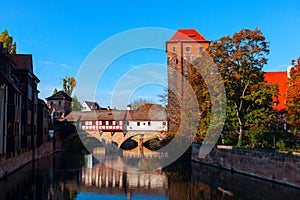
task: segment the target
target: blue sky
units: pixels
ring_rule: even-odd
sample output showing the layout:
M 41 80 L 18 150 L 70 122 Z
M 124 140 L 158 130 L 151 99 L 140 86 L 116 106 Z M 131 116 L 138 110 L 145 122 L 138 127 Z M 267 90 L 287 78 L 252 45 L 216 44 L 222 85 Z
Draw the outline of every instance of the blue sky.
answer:
M 263 70 L 268 71 L 283 71 L 292 61 L 300 56 L 300 11 L 300 1 L 296 0 L 250 1 L 236 1 L 232 0 L 222 1 L 180 1 L 102 1 L 60 1 L 56 0 L 48 1 L 20 1 L 11 0 L 1 2 L 0 31 L 7 29 L 17 43 L 17 53 L 24 53 L 33 54 L 34 66 L 34 71 L 41 81 L 39 85 L 40 97 L 44 98 L 50 96 L 55 87 L 61 90 L 61 78 L 68 76 L 76 76 L 83 62 L 94 48 L 112 36 L 131 29 L 147 27 L 158 27 L 176 30 L 180 28 L 195 28 L 208 39 L 215 40 L 223 36 L 232 34 L 244 28 L 252 29 L 257 28 L 261 29 L 270 45 L 269 61 Z M 135 67 L 151 63 L 166 64 L 166 55 L 164 51 L 147 49 L 147 50 L 131 52 L 114 61 L 105 72 L 105 77 L 99 81 L 94 97 L 102 106 L 123 107 L 127 102 L 111 105 L 111 90 L 116 87 L 118 80 Z M 151 85 L 141 87 L 132 93 L 131 99 L 140 97 L 157 99 L 157 95 L 163 91 L 163 85 Z M 160 75 L 165 76 L 165 67 L 161 67 Z M 81 96 L 79 100 L 84 100 L 85 96 Z

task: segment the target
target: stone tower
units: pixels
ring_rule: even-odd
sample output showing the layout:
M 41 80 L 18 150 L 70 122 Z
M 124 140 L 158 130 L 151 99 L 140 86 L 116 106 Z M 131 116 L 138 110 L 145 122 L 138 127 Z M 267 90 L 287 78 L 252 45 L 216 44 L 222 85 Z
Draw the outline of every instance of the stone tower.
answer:
M 202 54 L 209 47 L 210 41 L 206 39 L 198 32 L 194 29 L 179 29 L 171 38 L 170 40 L 166 41 L 166 47 L 168 67 L 168 107 L 169 127 L 169 131 L 173 132 L 177 130 L 180 123 L 180 103 L 185 95 L 184 81 L 188 76 L 190 70 L 189 66 L 191 62 Z
M 46 97 L 47 103 L 47 105 L 49 109 L 50 113 L 52 119 L 62 118 L 64 117 L 71 112 L 71 105 L 72 99 L 69 95 L 62 91 L 60 91 L 58 92 L 47 98 Z

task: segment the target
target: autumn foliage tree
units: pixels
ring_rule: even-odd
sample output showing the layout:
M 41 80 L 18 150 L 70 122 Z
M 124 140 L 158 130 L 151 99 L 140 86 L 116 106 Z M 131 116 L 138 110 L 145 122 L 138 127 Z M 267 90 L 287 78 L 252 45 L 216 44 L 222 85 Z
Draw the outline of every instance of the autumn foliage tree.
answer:
M 232 131 L 238 133 L 238 146 L 242 146 L 242 139 L 245 132 L 260 129 L 259 134 L 267 128 L 266 125 L 276 118 L 272 111 L 272 96 L 276 95 L 277 92 L 276 85 L 269 85 L 264 80 L 264 74 L 262 70 L 263 67 L 267 62 L 266 56 L 269 52 L 269 46 L 260 30 L 256 29 L 254 30 L 244 29 L 239 32 L 232 35 L 232 37 L 228 36 L 223 37 L 216 41 L 212 42 L 208 50 L 222 75 L 225 87 L 227 100 L 227 115 L 225 123 L 225 129 L 228 131 Z
M 294 66 L 290 71 L 290 78 L 288 79 L 287 100 L 287 121 L 290 127 L 289 128 L 291 132 L 295 135 L 299 135 L 300 125 L 300 56 L 297 61 L 291 61 Z
M 16 44 L 17 43 L 13 42 L 13 37 L 9 35 L 8 31 L 6 30 L 5 30 L 1 33 L 0 38 L 0 42 L 4 43 L 3 44 L 3 47 L 7 49 L 9 54 L 16 54 Z
M 66 93 L 70 96 L 71 96 L 74 88 L 75 88 L 76 84 L 75 78 L 73 77 L 66 77 L 62 79 L 63 91 Z
M 75 95 L 72 96 L 73 91 L 76 85 L 76 81 L 74 77 L 66 77 L 62 79 L 62 81 L 63 91 L 71 97 L 72 97 L 71 110 L 74 111 L 80 111 L 82 107 L 81 103 L 78 100 L 77 96 Z M 54 92 L 57 92 L 57 89 L 55 88 Z

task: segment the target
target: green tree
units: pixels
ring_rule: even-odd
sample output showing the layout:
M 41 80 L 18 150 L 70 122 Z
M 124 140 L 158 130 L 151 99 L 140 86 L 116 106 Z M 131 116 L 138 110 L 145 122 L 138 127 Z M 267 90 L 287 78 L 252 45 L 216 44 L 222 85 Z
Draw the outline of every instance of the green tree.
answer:
M 72 94 L 73 90 L 76 85 L 76 82 L 74 77 L 66 77 L 62 79 L 63 89 L 63 91 L 69 95 L 70 97 Z
M 207 86 L 202 76 L 199 70 L 196 70 L 201 68 L 203 69 L 207 69 L 207 66 L 204 66 L 205 64 L 202 59 L 198 58 L 198 59 L 194 60 L 192 64 L 190 66 L 190 71 L 188 79 L 197 97 L 199 108 L 199 128 L 197 135 L 197 141 L 199 142 L 203 140 L 208 130 L 209 125 L 210 121 L 211 112 L 210 111 L 211 105 L 211 101 L 209 91 Z M 196 67 L 193 66 L 198 66 Z
M 299 135 L 300 125 L 300 56 L 295 64 L 295 61 L 291 61 L 294 66 L 290 71 L 290 77 L 288 81 L 287 98 L 287 123 L 288 121 L 290 131 L 295 135 Z
M 7 49 L 9 54 L 16 54 L 16 44 L 17 43 L 13 42 L 13 37 L 9 35 L 8 31 L 6 30 L 5 30 L 1 33 L 0 38 L 0 42 L 4 43 L 3 44 L 3 47 Z
M 58 92 L 57 88 L 55 88 L 52 94 L 53 95 L 57 93 Z
M 81 103 L 79 102 L 77 97 L 75 94 L 72 98 L 71 109 L 73 111 L 81 111 L 82 107 Z
M 254 30 L 244 29 L 239 32 L 234 34 L 232 37 L 228 36 L 223 37 L 218 40 L 213 42 L 208 49 L 208 51 L 216 63 L 223 78 L 227 99 L 227 117 L 225 123 L 225 130 L 232 131 L 238 133 L 238 146 L 242 146 L 242 140 L 244 132 L 249 130 L 254 127 L 259 127 L 264 126 L 274 120 L 276 116 L 272 111 L 272 106 L 273 104 L 272 97 L 277 95 L 276 85 L 269 85 L 264 80 L 264 74 L 262 70 L 263 67 L 267 62 L 266 56 L 269 52 L 269 44 L 265 40 L 265 38 L 260 30 L 256 29 Z

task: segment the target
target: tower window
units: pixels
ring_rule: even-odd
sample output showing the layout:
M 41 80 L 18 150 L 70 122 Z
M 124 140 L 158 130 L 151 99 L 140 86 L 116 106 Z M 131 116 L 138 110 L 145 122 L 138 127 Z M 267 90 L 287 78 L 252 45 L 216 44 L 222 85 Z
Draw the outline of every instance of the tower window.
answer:
M 199 47 L 199 51 L 202 52 L 203 52 L 203 47 Z
M 176 52 L 176 47 L 172 47 L 172 51 L 175 52 Z
M 190 47 L 186 47 L 186 52 L 189 52 L 190 51 Z

